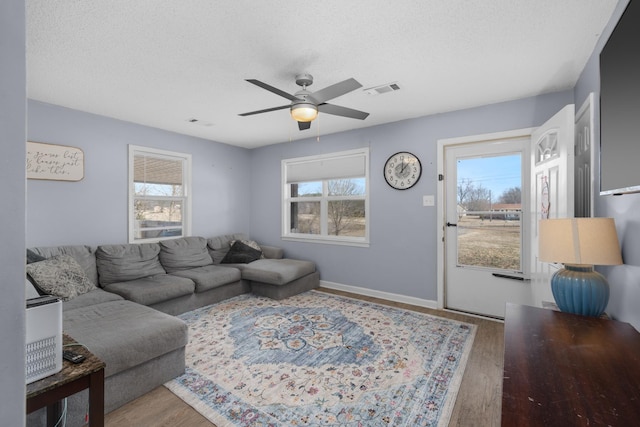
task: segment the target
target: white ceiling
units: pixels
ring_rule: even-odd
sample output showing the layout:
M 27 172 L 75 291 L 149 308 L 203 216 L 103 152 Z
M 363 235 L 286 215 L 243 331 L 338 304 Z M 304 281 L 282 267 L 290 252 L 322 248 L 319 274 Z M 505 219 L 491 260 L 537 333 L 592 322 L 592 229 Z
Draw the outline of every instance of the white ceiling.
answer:
M 311 2 L 272 0 L 27 0 L 27 46 L 28 98 L 181 133 L 248 148 L 331 133 L 573 88 L 618 0 L 327 0 Z M 287 104 L 288 100 L 244 81 L 252 77 L 293 94 L 298 88 L 294 75 L 307 71 L 316 79 L 310 90 L 315 91 L 353 76 L 364 87 L 328 102 L 369 112 L 370 116 L 363 121 L 322 114 L 307 131 L 299 131 L 287 109 L 242 118 L 237 114 Z M 380 95 L 368 95 L 363 89 L 396 82 L 401 90 Z

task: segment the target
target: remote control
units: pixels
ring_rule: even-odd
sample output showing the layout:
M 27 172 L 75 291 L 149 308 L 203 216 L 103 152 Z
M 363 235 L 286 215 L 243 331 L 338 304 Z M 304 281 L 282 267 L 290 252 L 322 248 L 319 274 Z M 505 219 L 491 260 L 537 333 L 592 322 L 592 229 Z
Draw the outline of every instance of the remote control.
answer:
M 63 351 L 63 358 L 75 364 L 81 363 L 81 362 L 85 360 L 85 356 L 81 354 L 77 353 L 68 350 L 64 350 L 66 351 Z

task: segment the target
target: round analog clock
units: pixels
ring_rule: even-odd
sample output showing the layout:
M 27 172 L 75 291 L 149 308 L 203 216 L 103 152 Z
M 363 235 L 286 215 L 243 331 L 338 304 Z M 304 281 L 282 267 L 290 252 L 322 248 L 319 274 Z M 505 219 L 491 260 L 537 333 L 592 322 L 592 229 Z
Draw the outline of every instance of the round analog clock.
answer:
M 400 190 L 405 190 L 414 186 L 420 178 L 422 170 L 420 161 L 416 156 L 408 152 L 398 152 L 389 157 L 385 164 L 384 171 L 384 176 L 386 181 L 392 188 Z

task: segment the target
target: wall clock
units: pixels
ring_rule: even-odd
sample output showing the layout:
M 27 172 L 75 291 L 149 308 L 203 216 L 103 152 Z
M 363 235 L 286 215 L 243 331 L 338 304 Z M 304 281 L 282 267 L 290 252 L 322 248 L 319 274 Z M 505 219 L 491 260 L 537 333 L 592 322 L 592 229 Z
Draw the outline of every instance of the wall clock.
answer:
M 420 178 L 422 170 L 420 161 L 416 156 L 411 153 L 402 151 L 394 154 L 388 158 L 385 164 L 384 171 L 384 176 L 386 181 L 392 188 L 400 190 L 405 190 L 414 186 Z

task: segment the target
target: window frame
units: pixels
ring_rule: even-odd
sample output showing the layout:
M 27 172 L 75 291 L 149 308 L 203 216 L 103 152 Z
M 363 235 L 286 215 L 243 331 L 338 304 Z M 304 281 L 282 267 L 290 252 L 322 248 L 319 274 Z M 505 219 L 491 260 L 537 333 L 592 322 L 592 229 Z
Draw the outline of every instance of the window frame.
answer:
M 128 243 L 155 243 L 164 240 L 174 239 L 189 236 L 191 235 L 192 215 L 192 197 L 191 193 L 192 173 L 192 158 L 191 154 L 158 149 L 154 148 L 134 145 L 129 144 L 128 150 Z M 148 200 L 181 200 L 181 206 L 182 231 L 181 235 L 149 238 L 136 238 L 135 215 L 135 200 L 141 198 L 136 196 L 135 192 L 134 161 L 135 157 L 141 155 L 162 158 L 182 162 L 182 196 L 148 196 Z
M 281 186 L 282 190 L 281 205 L 282 230 L 281 235 L 281 240 L 304 242 L 365 247 L 369 247 L 370 241 L 370 186 L 369 147 L 338 152 L 286 159 L 281 160 Z M 364 161 L 364 177 L 354 176 L 348 178 L 364 178 L 365 186 L 364 195 L 342 196 L 328 196 L 328 182 L 346 177 L 337 176 L 298 182 L 322 182 L 322 196 L 305 196 L 291 197 L 291 185 L 297 182 L 288 183 L 288 169 L 293 165 L 331 160 L 337 160 L 355 157 L 362 157 Z M 329 202 L 338 200 L 364 200 L 365 220 L 365 232 L 363 237 L 328 235 L 329 226 L 328 209 Z M 291 202 L 320 202 L 320 234 L 295 233 L 290 231 L 291 217 Z

